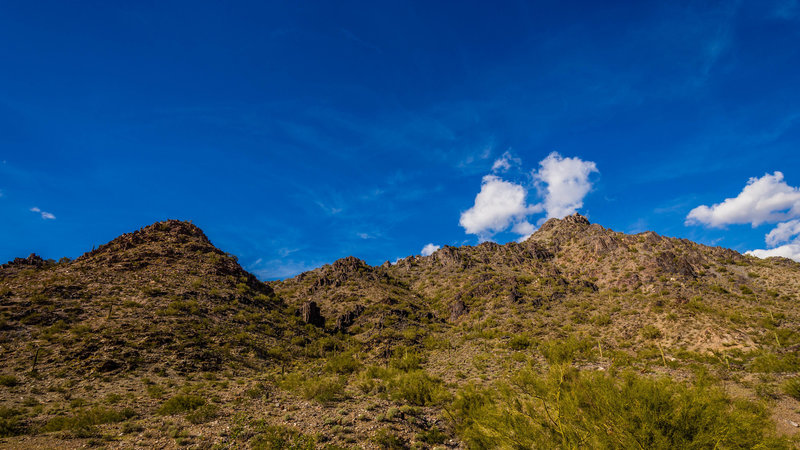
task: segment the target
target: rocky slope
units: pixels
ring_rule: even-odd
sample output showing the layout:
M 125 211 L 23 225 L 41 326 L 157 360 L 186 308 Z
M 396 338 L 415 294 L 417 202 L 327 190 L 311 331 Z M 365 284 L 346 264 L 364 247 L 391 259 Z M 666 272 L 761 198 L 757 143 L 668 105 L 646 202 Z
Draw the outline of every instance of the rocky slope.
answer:
M 477 385 L 489 394 L 522 372 L 542 373 L 557 366 L 553 355 L 569 347 L 569 365 L 577 370 L 618 374 L 629 370 L 646 378 L 666 377 L 691 384 L 711 378 L 724 395 L 750 402 L 770 418 L 763 435 L 795 436 L 800 416 L 800 381 L 795 382 L 800 365 L 800 264 L 782 259 L 763 260 L 649 232 L 631 235 L 614 232 L 577 215 L 547 222 L 525 242 L 442 248 L 428 257 L 415 256 L 373 267 L 352 256 L 284 281 L 262 283 L 238 265 L 235 258 L 214 247 L 200 229 L 186 222 L 164 221 L 124 235 L 72 261 L 52 262 L 37 257 L 19 258 L 0 267 L 0 443 L 17 447 L 240 445 L 269 448 L 358 447 L 378 448 L 475 447 L 486 429 L 465 418 L 464 399 Z

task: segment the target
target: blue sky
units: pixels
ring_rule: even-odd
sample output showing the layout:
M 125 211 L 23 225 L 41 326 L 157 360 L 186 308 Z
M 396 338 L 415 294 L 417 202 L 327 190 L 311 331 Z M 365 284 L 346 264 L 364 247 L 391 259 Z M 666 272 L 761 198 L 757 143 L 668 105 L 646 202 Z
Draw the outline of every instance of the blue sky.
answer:
M 743 251 L 786 247 L 800 256 L 798 187 L 800 183 L 800 6 L 797 1 L 707 2 L 506 2 L 501 6 L 486 2 L 263 2 L 231 4 L 200 2 L 11 2 L 0 4 L 0 261 L 36 252 L 48 258 L 74 257 L 125 232 L 168 217 L 194 221 L 222 249 L 238 256 L 241 264 L 264 279 L 283 278 L 351 254 L 374 264 L 421 252 L 424 246 L 474 244 L 483 239 L 505 242 L 523 237 L 549 215 L 577 210 L 603 226 L 626 232 L 649 230 Z

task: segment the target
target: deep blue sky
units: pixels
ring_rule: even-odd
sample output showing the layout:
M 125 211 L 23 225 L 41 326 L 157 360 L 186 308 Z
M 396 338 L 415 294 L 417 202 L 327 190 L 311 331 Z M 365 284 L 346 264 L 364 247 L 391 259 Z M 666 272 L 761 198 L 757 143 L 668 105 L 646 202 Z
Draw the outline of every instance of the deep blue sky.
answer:
M 406 2 L 170 2 L 36 2 L 11 0 L 0 5 L 0 261 L 35 252 L 49 258 L 74 257 L 121 234 L 169 217 L 194 221 L 222 249 L 238 256 L 241 264 L 265 279 L 288 276 L 351 254 L 375 264 L 420 252 L 425 243 L 458 245 L 479 242 L 459 225 L 460 214 L 471 207 L 494 161 L 507 151 L 522 163 L 504 177 L 526 187 L 531 204 L 539 200 L 529 174 L 551 151 L 597 164 L 581 212 L 597 223 L 624 232 L 650 231 L 743 250 L 765 247 L 764 236 L 774 225 L 731 225 L 721 229 L 683 223 L 690 210 L 738 195 L 750 178 L 781 170 L 789 186 L 800 186 L 800 7 L 797 1 L 707 2 Z M 503 243 L 517 236 L 500 232 L 493 239 Z

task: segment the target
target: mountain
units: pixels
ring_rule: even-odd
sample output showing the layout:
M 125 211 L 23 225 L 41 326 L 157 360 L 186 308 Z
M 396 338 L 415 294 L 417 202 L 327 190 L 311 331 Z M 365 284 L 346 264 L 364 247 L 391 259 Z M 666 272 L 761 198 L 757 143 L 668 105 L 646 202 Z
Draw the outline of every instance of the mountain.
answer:
M 190 223 L 167 220 L 121 236 L 71 261 L 46 261 L 33 254 L 0 266 L 0 444 L 16 447 L 73 447 L 92 445 L 117 447 L 246 446 L 257 448 L 459 448 L 598 447 L 769 446 L 790 448 L 797 443 L 797 424 L 800 420 L 800 264 L 781 258 L 760 259 L 650 232 L 629 235 L 609 230 L 578 215 L 549 220 L 525 242 L 442 248 L 427 257 L 415 256 L 373 267 L 351 256 L 283 281 L 261 282 L 239 266 L 235 258 L 214 247 L 202 231 Z

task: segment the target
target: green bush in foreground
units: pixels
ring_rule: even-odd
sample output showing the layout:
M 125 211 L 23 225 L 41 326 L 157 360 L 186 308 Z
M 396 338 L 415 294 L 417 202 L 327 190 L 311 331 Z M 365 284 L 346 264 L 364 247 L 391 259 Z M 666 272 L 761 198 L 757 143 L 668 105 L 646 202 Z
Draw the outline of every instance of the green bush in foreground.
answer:
M 510 383 L 491 389 L 467 387 L 458 394 L 451 411 L 458 432 L 469 448 L 692 448 L 788 448 L 788 442 L 771 436 L 772 424 L 765 409 L 756 403 L 731 399 L 721 390 L 702 381 L 690 386 L 665 378 L 655 379 L 627 373 L 617 378 L 605 373 L 579 371 L 565 364 L 552 365 L 547 374 L 541 375 L 529 369 L 519 372 Z

